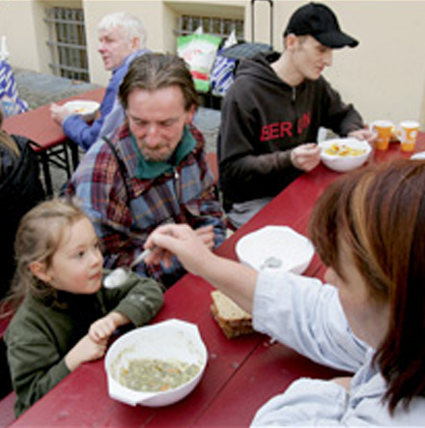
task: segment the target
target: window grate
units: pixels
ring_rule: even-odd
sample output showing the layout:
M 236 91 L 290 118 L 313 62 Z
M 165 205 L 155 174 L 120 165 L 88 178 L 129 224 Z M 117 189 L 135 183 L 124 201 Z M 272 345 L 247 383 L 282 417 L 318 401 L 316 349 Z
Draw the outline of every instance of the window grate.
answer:
M 74 9 L 55 7 L 45 9 L 45 21 L 48 26 L 49 32 L 49 40 L 46 42 L 50 49 L 51 55 L 51 61 L 49 65 L 55 75 L 75 80 L 86 81 L 90 81 L 90 77 L 88 69 L 87 48 L 85 29 L 84 14 L 82 9 Z
M 188 15 L 183 15 L 179 17 L 177 35 L 187 35 L 191 34 L 198 29 L 201 25 L 204 33 L 215 35 L 222 38 L 227 38 L 234 29 L 238 40 L 244 40 L 244 21 L 236 19 L 229 19 L 213 17 L 208 17 Z

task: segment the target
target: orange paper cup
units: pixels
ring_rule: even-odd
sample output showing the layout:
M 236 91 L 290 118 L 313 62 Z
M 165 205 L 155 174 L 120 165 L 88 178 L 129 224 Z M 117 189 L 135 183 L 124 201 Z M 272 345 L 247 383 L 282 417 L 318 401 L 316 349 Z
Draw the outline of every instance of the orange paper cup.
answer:
M 414 121 L 404 121 L 399 124 L 398 129 L 398 135 L 401 145 L 401 150 L 404 152 L 413 152 L 415 147 L 417 137 L 420 126 L 418 122 Z
M 377 133 L 377 139 L 374 147 L 378 150 L 386 150 L 388 149 L 393 127 L 393 122 L 386 120 L 381 120 L 372 122 L 371 129 Z

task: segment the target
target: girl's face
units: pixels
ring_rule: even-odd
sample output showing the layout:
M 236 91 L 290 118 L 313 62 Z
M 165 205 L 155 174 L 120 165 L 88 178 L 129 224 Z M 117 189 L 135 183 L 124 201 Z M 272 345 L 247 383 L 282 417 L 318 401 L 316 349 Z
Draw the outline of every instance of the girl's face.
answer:
M 347 319 L 352 330 L 357 337 L 372 347 L 377 348 L 385 337 L 389 326 L 390 309 L 388 303 L 378 302 L 371 298 L 367 285 L 354 263 L 348 251 L 343 249 L 341 257 L 344 280 L 330 267 L 326 272 L 325 277 L 326 282 L 336 286 L 338 289 L 340 301 Z
M 76 294 L 92 294 L 96 292 L 101 288 L 103 267 L 103 258 L 100 249 L 99 240 L 91 223 L 87 218 L 82 218 L 71 225 L 65 228 L 57 250 L 53 257 L 51 266 L 45 270 L 43 280 L 56 289 Z

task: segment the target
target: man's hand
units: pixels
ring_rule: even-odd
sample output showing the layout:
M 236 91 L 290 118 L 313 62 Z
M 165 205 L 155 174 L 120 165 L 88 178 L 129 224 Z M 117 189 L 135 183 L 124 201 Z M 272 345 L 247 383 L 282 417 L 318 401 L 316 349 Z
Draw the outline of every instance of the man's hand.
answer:
M 348 137 L 350 137 L 358 139 L 363 141 L 364 140 L 368 142 L 369 144 L 373 145 L 375 142 L 377 138 L 377 133 L 371 130 L 364 129 L 360 129 L 360 130 L 353 131 L 348 134 Z
M 56 105 L 58 104 L 53 103 L 50 107 L 51 116 L 54 121 L 60 125 L 62 125 L 62 123 L 66 118 L 72 114 L 72 113 L 67 107 Z
M 320 149 L 317 144 L 313 143 L 306 143 L 308 144 L 303 144 L 293 149 L 290 154 L 291 161 L 294 167 L 306 172 L 310 171 L 316 167 L 320 162 Z

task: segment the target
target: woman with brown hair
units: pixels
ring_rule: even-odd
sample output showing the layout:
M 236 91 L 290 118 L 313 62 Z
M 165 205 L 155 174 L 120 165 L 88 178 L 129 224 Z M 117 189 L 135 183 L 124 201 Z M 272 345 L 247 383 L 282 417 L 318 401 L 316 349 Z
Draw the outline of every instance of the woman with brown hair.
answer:
M 201 276 L 224 292 L 252 315 L 254 329 L 267 334 L 317 362 L 351 372 L 355 376 L 330 380 L 298 379 L 284 393 L 273 398 L 258 411 L 252 424 L 258 426 L 330 425 L 335 426 L 422 426 L 425 420 L 425 266 L 425 161 L 400 160 L 392 163 L 369 167 L 345 176 L 327 188 L 317 204 L 311 219 L 310 234 L 319 256 L 328 267 L 325 285 L 316 279 L 288 273 L 277 274 L 266 270 L 257 272 L 246 266 L 221 258 L 205 249 L 188 226 L 163 226 L 151 235 L 145 247 L 156 246 L 177 255 L 188 271 Z M 154 262 L 165 255 L 156 250 L 149 259 Z
M 3 114 L 0 109 L 0 227 L 1 240 L 0 247 L 1 270 L 0 275 L 0 298 L 4 297 L 8 290 L 15 268 L 13 245 L 19 221 L 25 213 L 43 199 L 45 195 L 39 176 L 39 167 L 37 157 L 31 147 L 31 141 L 22 136 L 10 135 L 1 129 L 3 121 Z

